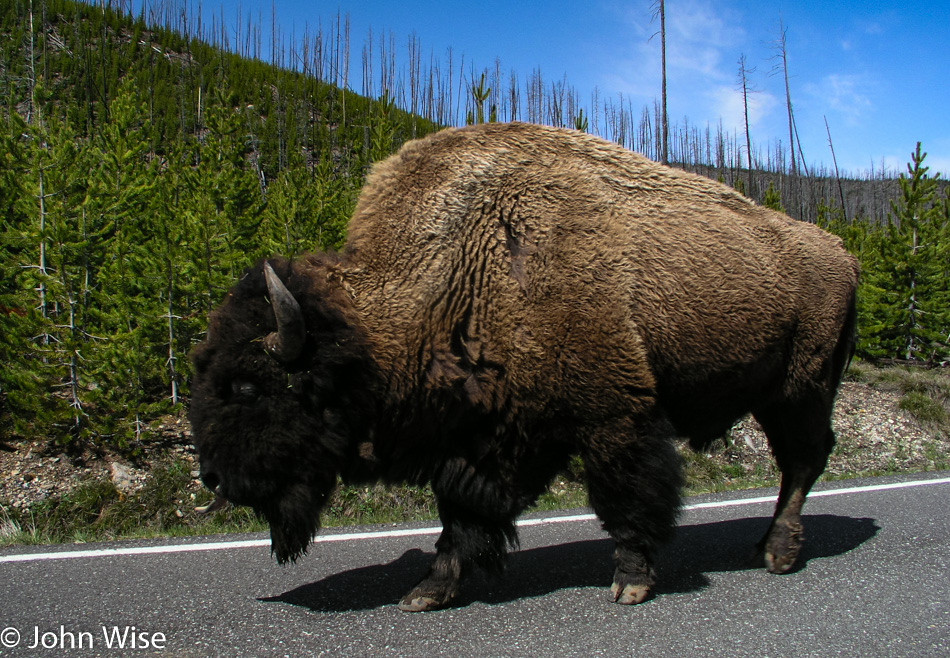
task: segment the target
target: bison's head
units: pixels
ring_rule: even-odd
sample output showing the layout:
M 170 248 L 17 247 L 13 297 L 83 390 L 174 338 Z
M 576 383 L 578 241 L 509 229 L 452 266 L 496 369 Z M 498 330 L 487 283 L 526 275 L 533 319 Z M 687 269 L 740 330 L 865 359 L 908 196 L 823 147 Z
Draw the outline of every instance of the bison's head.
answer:
M 195 373 L 190 414 L 203 482 L 221 499 L 251 507 L 266 518 L 271 527 L 272 549 L 279 562 L 292 561 L 304 553 L 319 525 L 319 514 L 356 440 L 360 422 L 348 422 L 361 403 L 354 398 L 366 390 L 362 381 L 365 352 L 340 290 L 332 289 L 318 259 L 312 258 L 292 265 L 279 259 L 250 269 L 210 318 L 207 339 L 192 352 Z

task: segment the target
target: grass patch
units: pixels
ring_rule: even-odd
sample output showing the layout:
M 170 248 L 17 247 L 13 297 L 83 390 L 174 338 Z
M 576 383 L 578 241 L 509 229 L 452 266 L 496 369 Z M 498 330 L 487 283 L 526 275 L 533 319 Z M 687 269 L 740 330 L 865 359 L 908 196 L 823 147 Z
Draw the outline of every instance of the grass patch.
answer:
M 925 423 L 933 423 L 941 426 L 947 422 L 947 411 L 943 405 L 924 393 L 917 391 L 910 391 L 903 396 L 898 404 L 899 408 L 908 412 L 919 421 Z
M 843 378 L 844 381 L 855 382 L 863 382 L 867 381 L 868 373 L 868 367 L 863 362 L 857 361 L 852 361 L 844 373 Z
M 950 397 L 950 370 L 944 369 L 928 369 L 908 366 L 868 370 L 867 381 L 873 385 L 893 387 L 905 394 L 912 392 L 922 393 L 940 402 L 946 402 Z
M 924 446 L 924 455 L 933 465 L 934 470 L 950 470 L 950 457 L 944 449 L 943 446 L 935 441 L 928 441 Z
M 566 475 L 559 475 L 554 481 L 547 491 L 540 496 L 533 507 L 526 511 L 551 511 L 575 508 L 588 506 L 587 492 L 583 483 Z
M 123 496 L 109 480 L 91 480 L 81 484 L 65 496 L 48 498 L 21 511 L 6 505 L 0 506 L 0 527 L 7 529 L 0 532 L 0 545 L 63 543 L 79 543 L 126 538 L 207 534 L 236 531 L 254 531 L 266 529 L 266 524 L 256 518 L 251 511 L 243 508 L 231 508 L 206 519 L 195 514 L 194 505 L 210 502 L 210 492 L 196 496 L 187 492 L 191 482 L 190 465 L 183 461 L 176 461 L 153 470 L 144 487 L 130 496 Z
M 80 543 L 120 539 L 268 531 L 267 523 L 248 508 L 229 506 L 209 516 L 198 515 L 193 508 L 211 503 L 212 493 L 202 488 L 196 491 L 191 471 L 193 464 L 180 459 L 153 470 L 142 489 L 128 496 L 121 495 L 112 482 L 107 480 L 91 480 L 81 484 L 65 496 L 48 498 L 21 511 L 8 505 L 0 505 L 0 546 L 59 543 Z M 433 519 L 437 516 L 434 496 L 429 488 L 376 486 L 369 487 L 339 487 L 320 516 L 324 527 Z
M 757 462 L 734 462 L 723 456 L 729 450 L 727 446 L 713 452 L 695 452 L 685 447 L 680 450 L 683 461 L 685 482 L 684 495 L 692 495 L 763 487 L 778 486 L 778 473 L 774 468 Z
M 435 497 L 429 487 L 422 488 L 403 486 L 387 486 L 379 484 L 373 486 L 357 487 L 339 486 L 324 509 L 321 518 L 321 524 L 325 527 L 390 523 L 412 520 L 429 520 L 437 517 Z
M 920 422 L 928 425 L 932 428 L 945 434 L 950 434 L 950 370 L 944 368 L 928 369 L 905 366 L 870 370 L 865 375 L 866 379 L 872 386 L 899 391 L 902 395 L 898 404 L 899 408 L 907 412 Z

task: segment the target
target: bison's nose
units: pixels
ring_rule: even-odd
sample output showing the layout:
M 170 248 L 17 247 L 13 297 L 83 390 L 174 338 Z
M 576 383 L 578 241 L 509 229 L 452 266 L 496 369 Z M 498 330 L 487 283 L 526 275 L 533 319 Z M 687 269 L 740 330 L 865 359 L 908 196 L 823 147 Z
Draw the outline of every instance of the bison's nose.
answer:
M 215 471 L 206 471 L 200 476 L 206 487 L 214 492 L 215 496 L 214 500 L 209 504 L 204 506 L 196 507 L 195 510 L 198 514 L 205 515 L 221 509 L 226 506 L 228 501 L 224 498 L 221 492 L 221 478 Z
M 201 478 L 206 487 L 217 494 L 219 492 L 219 488 L 221 484 L 221 478 L 215 471 L 207 471 L 201 474 Z

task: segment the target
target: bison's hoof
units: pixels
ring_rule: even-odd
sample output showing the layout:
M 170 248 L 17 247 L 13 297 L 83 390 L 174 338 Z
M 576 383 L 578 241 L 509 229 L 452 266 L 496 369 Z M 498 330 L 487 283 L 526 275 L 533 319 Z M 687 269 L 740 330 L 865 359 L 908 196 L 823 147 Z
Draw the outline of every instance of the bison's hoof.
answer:
M 797 556 L 797 550 L 791 553 L 781 554 L 776 554 L 770 551 L 766 551 L 764 555 L 764 560 L 767 571 L 774 574 L 782 574 L 787 572 L 794 566 Z
M 638 584 L 628 584 L 622 588 L 618 583 L 614 583 L 611 588 L 611 594 L 615 602 L 623 605 L 632 605 L 642 603 L 650 597 L 652 591 L 650 585 Z
M 803 536 L 802 524 L 793 522 L 775 523 L 765 543 L 763 556 L 766 568 L 770 573 L 781 574 L 788 572 L 794 565 L 801 549 Z
M 446 606 L 447 602 L 440 602 L 430 597 L 424 596 L 411 597 L 411 595 L 403 599 L 398 605 L 399 610 L 407 612 L 420 612 L 436 610 L 440 609 Z

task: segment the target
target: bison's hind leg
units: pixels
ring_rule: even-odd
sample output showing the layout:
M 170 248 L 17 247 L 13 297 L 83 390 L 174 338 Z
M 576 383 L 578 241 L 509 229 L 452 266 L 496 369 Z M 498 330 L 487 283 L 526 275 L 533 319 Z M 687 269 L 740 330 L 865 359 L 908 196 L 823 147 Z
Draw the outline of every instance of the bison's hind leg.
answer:
M 682 481 L 680 459 L 668 435 L 652 426 L 637 426 L 632 420 L 624 419 L 595 428 L 586 438 L 583 455 L 590 504 L 601 520 L 604 528 L 615 540 L 614 562 L 616 567 L 611 592 L 613 599 L 620 604 L 635 604 L 643 602 L 651 595 L 656 580 L 652 562 L 657 549 L 671 538 L 680 504 L 680 490 Z
M 790 399 L 778 400 L 753 411 L 753 415 L 763 427 L 782 476 L 779 496 L 773 520 L 766 534 L 758 545 L 768 570 L 773 573 L 784 573 L 790 570 L 797 559 L 803 539 L 801 511 L 811 487 L 824 471 L 835 441 L 831 420 L 835 395 L 848 364 L 853 356 L 857 315 L 854 298 L 852 293 L 838 340 L 833 351 L 824 362 L 812 387 Z
M 803 539 L 801 511 L 811 487 L 824 470 L 836 440 L 831 426 L 832 395 L 814 393 L 803 401 L 778 403 L 753 413 L 764 430 L 781 473 L 781 486 L 773 520 L 765 535 L 757 546 L 768 570 L 773 573 L 784 573 L 791 569 L 799 554 Z

